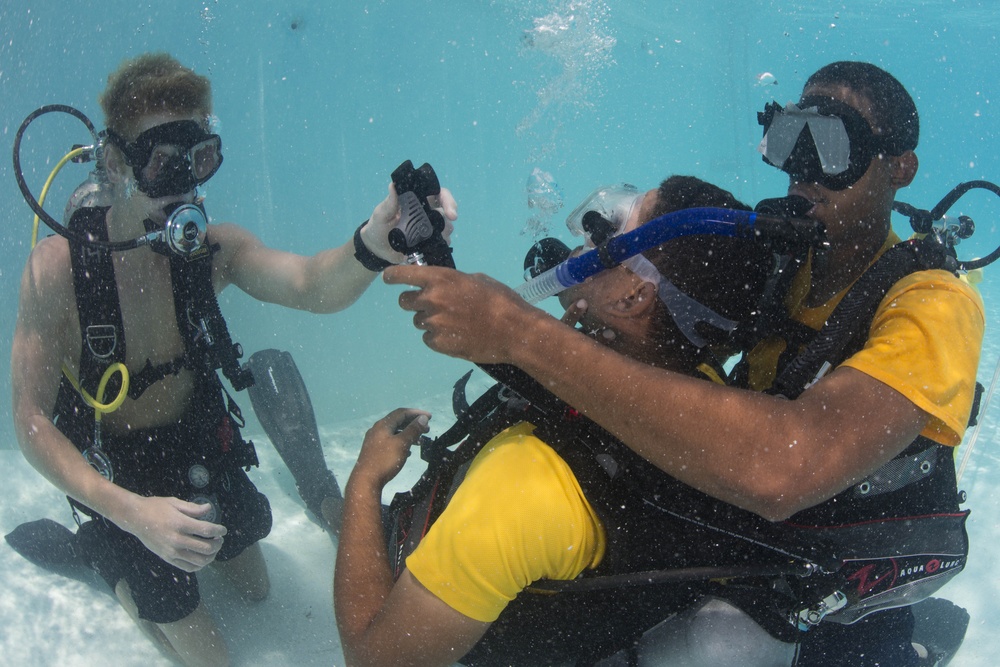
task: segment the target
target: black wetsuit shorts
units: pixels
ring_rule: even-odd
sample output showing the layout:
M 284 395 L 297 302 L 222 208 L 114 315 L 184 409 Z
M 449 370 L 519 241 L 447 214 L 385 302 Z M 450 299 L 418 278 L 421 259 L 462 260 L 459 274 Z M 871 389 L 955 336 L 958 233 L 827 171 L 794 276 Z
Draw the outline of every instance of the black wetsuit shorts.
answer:
M 81 526 L 81 536 L 85 541 L 85 551 L 91 564 L 113 590 L 123 578 L 127 583 L 141 618 L 158 624 L 178 621 L 193 613 L 200 601 L 197 576 L 170 565 L 144 546 L 138 538 L 100 516 Z M 247 548 L 267 536 L 272 524 L 270 505 L 266 497 L 258 491 L 242 469 L 234 468 L 223 473 L 226 490 L 216 494 L 220 521 L 229 530 L 215 560 L 223 563 L 239 555 Z
M 224 405 L 217 379 L 200 384 L 191 400 L 192 406 L 177 423 L 129 432 L 124 435 L 106 434 L 102 449 L 110 464 L 115 484 L 144 497 L 173 497 L 192 502 L 209 502 L 215 506 L 215 520 L 228 529 L 216 561 L 230 560 L 270 533 L 272 522 L 270 503 L 256 488 L 243 470 L 258 464 L 252 443 L 243 440 L 236 423 Z M 169 565 L 133 536 L 87 507 L 71 501 L 75 508 L 94 519 L 80 526 L 82 555 L 113 590 L 121 580 L 127 581 L 140 618 L 157 623 L 170 623 L 187 617 L 200 602 L 196 576 Z M 57 404 L 58 428 L 82 450 L 87 447 L 94 428 L 91 412 Z M 78 397 L 68 390 L 59 397 L 75 401 Z

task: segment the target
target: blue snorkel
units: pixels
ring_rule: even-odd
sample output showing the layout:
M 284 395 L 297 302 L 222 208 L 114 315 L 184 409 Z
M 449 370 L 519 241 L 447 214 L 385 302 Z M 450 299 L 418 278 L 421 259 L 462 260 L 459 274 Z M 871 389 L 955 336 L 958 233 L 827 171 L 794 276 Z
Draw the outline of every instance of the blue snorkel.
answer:
M 652 220 L 632 231 L 611 238 L 594 249 L 575 257 L 571 257 L 518 287 L 515 291 L 529 303 L 535 303 L 575 285 L 644 251 L 682 236 L 709 234 L 750 239 L 756 238 L 817 246 L 825 245 L 825 231 L 821 223 L 784 213 L 789 207 L 777 206 L 774 213 L 763 213 L 723 208 L 693 208 L 672 212 Z

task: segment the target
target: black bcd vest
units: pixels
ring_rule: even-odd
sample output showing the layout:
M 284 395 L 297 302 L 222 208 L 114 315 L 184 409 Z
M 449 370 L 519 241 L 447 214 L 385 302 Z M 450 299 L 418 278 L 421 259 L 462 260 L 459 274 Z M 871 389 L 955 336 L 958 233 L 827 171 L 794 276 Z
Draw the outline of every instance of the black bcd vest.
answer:
M 102 448 L 112 463 L 116 483 L 143 495 L 184 495 L 184 488 L 191 485 L 187 477 L 192 465 L 203 465 L 213 473 L 229 466 L 250 467 L 258 464 L 252 443 L 244 441 L 238 433 L 244 422 L 238 406 L 224 391 L 215 370 L 221 367 L 237 391 L 253 383 L 252 375 L 239 367 L 240 346 L 233 343 L 219 308 L 211 281 L 213 247 L 207 245 L 191 258 L 169 256 L 176 320 L 184 345 L 184 353 L 176 359 L 154 366 L 149 360 L 139 372 L 130 373 L 128 396 L 135 401 L 149 386 L 167 376 L 188 368 L 194 374 L 194 389 L 188 401 L 189 407 L 179 423 L 118 436 L 102 435 Z M 126 343 L 111 251 L 95 245 L 70 241 L 71 266 L 82 340 L 79 385 L 94 396 L 104 371 L 114 362 L 126 363 Z M 95 443 L 95 415 L 66 377 L 62 378 L 53 412 L 55 425 L 83 452 Z M 78 209 L 69 223 L 71 231 L 98 241 L 107 241 L 106 207 Z M 121 389 L 120 375 L 115 374 L 109 382 L 103 400 L 110 401 Z M 71 500 L 71 505 L 92 515 L 90 510 Z

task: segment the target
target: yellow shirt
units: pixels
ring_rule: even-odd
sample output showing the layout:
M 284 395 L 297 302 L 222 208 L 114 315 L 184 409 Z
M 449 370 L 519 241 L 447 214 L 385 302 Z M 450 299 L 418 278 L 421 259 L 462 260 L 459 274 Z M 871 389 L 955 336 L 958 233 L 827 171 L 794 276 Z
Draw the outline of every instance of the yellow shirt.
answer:
M 566 462 L 550 447 L 533 435 L 534 426 L 523 422 L 496 435 L 473 460 L 465 478 L 443 512 L 406 562 L 407 568 L 424 587 L 456 611 L 481 622 L 493 622 L 520 591 L 539 579 L 572 580 L 587 568 L 595 568 L 603 557 L 606 543 L 603 527 Z
M 931 417 L 921 434 L 941 444 L 955 446 L 960 443 L 970 415 L 985 324 L 984 306 L 978 292 L 967 283 L 943 270 L 915 272 L 893 285 L 877 308 L 864 348 L 843 362 L 843 366 L 854 368 L 897 390 Z M 808 309 L 803 305 L 808 284 L 808 269 L 795 278 L 788 301 L 793 319 L 819 330 L 849 288 L 820 307 Z M 761 390 L 772 385 L 778 356 L 784 350 L 784 342 L 770 339 L 761 343 L 751 354 L 750 384 L 752 389 Z M 899 238 L 891 234 L 880 254 L 897 242 Z

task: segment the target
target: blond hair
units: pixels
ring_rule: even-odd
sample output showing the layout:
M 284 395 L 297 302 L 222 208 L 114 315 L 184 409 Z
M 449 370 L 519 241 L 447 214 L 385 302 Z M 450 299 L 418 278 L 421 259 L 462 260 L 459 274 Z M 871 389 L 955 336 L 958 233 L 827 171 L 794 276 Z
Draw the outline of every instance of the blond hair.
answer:
M 99 97 L 99 102 L 105 115 L 106 127 L 129 139 L 134 139 L 139 119 L 153 113 L 199 114 L 208 117 L 212 112 L 211 87 L 209 79 L 184 66 L 167 53 L 147 53 L 123 62 L 118 69 L 109 75 L 107 87 Z

